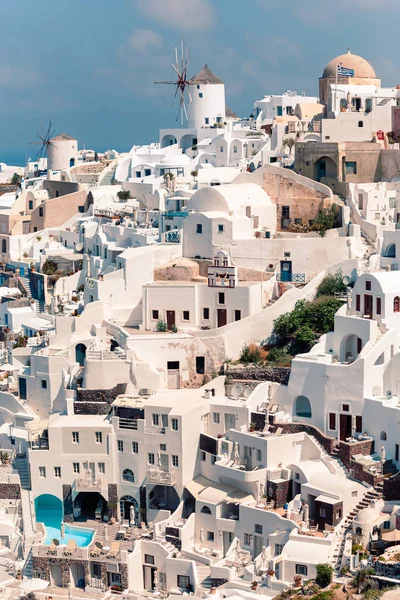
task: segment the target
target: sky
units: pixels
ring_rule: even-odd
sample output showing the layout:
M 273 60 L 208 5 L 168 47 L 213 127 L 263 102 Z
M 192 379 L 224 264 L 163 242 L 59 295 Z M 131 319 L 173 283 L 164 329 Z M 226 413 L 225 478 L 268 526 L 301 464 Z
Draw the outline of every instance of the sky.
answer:
M 51 119 L 57 133 L 65 132 L 77 138 L 80 146 L 101 151 L 111 148 L 127 152 L 133 145 L 157 141 L 159 128 L 176 126 L 177 106 L 172 106 L 173 89 L 154 85 L 155 80 L 169 79 L 174 48 L 182 39 L 188 44 L 191 61 L 188 74 L 195 75 L 206 63 L 226 83 L 227 105 L 240 116 L 250 116 L 254 101 L 268 94 L 279 94 L 289 89 L 317 96 L 319 78 L 325 65 L 333 58 L 349 49 L 369 60 L 385 86 L 400 84 L 400 0 L 72 0 L 11 0 L 0 0 L 0 162 L 23 164 L 25 152 L 33 156 L 37 148 L 28 143 L 36 140 L 36 130 Z

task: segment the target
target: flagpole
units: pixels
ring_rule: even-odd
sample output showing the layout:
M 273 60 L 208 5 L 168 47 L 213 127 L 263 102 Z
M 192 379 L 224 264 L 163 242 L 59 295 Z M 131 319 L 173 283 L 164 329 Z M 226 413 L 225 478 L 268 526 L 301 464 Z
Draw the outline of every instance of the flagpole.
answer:
M 337 107 L 337 94 L 338 76 L 338 66 L 336 63 L 335 72 L 335 106 L 334 111 L 336 115 Z

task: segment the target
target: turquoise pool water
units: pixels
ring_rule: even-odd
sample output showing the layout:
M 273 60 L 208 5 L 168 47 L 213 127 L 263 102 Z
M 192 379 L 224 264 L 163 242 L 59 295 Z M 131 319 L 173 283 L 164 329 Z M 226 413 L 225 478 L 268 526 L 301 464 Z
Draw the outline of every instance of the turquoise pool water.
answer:
M 69 540 L 75 540 L 78 547 L 86 547 L 91 543 L 94 533 L 93 529 L 72 526 L 65 523 L 64 537 L 61 537 L 62 503 L 54 503 L 43 500 L 36 505 L 36 521 L 44 523 L 46 532 L 46 536 L 43 543 L 47 545 L 51 544 L 52 540 L 56 538 L 60 541 L 60 544 L 67 544 Z

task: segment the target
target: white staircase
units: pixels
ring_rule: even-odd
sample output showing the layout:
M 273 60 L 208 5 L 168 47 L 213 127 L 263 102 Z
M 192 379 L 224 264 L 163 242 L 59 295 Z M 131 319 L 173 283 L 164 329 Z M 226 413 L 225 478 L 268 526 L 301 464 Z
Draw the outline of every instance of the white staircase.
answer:
M 21 489 L 21 502 L 24 533 L 24 551 L 25 563 L 23 569 L 24 576 L 29 578 L 32 577 L 32 546 L 35 540 L 35 535 L 36 531 L 32 493 L 31 490 Z
M 176 558 L 181 556 L 181 552 L 170 542 L 166 541 L 162 541 L 161 543 L 163 547 L 167 550 L 170 555 L 175 554 L 175 556 Z
M 196 593 L 200 590 L 204 593 L 205 591 L 209 591 L 211 588 L 211 583 L 210 574 L 211 570 L 209 565 L 196 561 L 196 569 L 198 578 L 199 586 L 196 591 Z
M 20 478 L 21 486 L 22 490 L 29 490 L 31 486 L 30 478 L 30 474 L 28 461 L 26 455 L 17 455 L 15 462 L 16 467 Z
M 328 454 L 324 448 L 314 436 L 311 435 L 309 436 L 316 445 L 321 451 L 321 457 L 325 464 L 329 463 L 335 470 L 337 475 L 342 478 L 345 478 L 349 476 L 349 471 L 339 457 L 334 450 L 333 455 Z

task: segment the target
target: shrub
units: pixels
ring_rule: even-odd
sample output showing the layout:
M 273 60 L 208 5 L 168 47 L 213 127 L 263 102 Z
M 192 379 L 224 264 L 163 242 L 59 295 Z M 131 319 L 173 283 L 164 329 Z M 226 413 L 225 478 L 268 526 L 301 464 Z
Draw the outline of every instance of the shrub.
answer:
M 11 179 L 11 184 L 14 185 L 19 185 L 22 179 L 22 176 L 17 174 L 18 173 L 14 173 Z
M 332 204 L 332 205 L 326 208 L 319 210 L 318 214 L 312 225 L 311 229 L 314 231 L 318 231 L 321 236 L 324 236 L 327 230 L 332 229 L 335 225 L 335 223 L 339 213 L 339 210 L 336 204 Z
M 43 273 L 47 275 L 52 275 L 56 272 L 58 267 L 57 263 L 53 260 L 51 259 L 47 259 L 43 265 L 42 270 Z
M 336 273 L 332 274 L 328 274 L 321 282 L 318 287 L 316 295 L 317 297 L 324 296 L 333 296 L 337 293 L 342 293 L 346 292 L 346 287 L 343 282 L 343 272 L 339 269 Z
M 333 591 L 329 590 L 328 590 L 321 592 L 316 595 L 312 596 L 310 600 L 333 600 L 334 598 L 334 596 Z
M 156 331 L 159 332 L 166 332 L 168 328 L 167 324 L 164 320 L 160 319 L 159 319 L 156 325 Z
M 244 345 L 242 348 L 239 361 L 244 364 L 256 364 L 261 361 L 265 361 L 267 357 L 267 351 L 266 351 L 258 345 L 254 343 L 250 343 L 249 345 Z
M 316 578 L 316 582 L 320 587 L 325 588 L 331 583 L 333 570 L 329 564 L 325 563 L 321 563 L 316 565 L 316 571 L 317 573 Z
M 117 193 L 117 197 L 122 201 L 126 201 L 130 199 L 131 197 L 131 192 L 128 190 L 122 190 L 118 192 Z
M 288 351 L 287 347 L 278 348 L 273 346 L 268 352 L 267 361 L 273 362 L 282 366 L 291 366 L 292 357 Z

